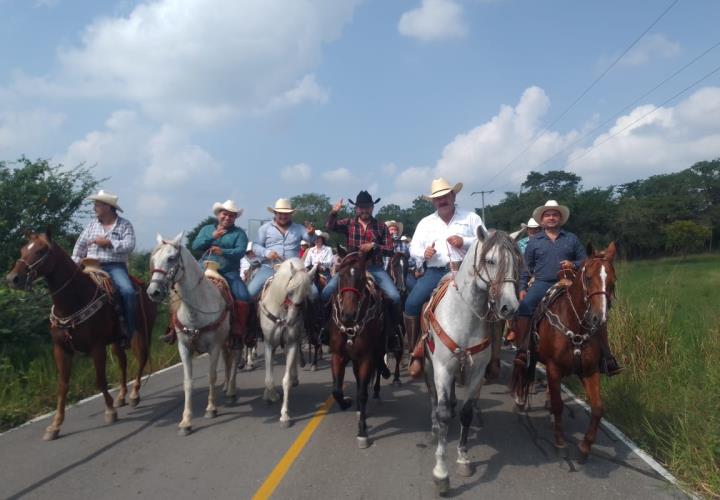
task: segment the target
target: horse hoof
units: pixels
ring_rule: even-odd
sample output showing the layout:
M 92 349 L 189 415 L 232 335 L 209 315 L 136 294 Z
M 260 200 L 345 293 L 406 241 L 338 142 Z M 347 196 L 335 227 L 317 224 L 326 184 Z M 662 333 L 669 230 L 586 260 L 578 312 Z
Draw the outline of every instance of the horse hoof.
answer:
M 317 365 L 313 364 L 312 366 L 311 364 L 310 371 L 313 372 L 317 371 Z
M 299 380 L 297 379 L 293 379 L 291 382 L 291 386 L 293 387 L 297 387 L 299 384 Z
M 556 445 L 555 448 L 557 454 L 559 458 L 563 459 L 567 459 L 569 457 L 567 448 L 565 445 L 561 446 Z
M 346 395 L 339 403 L 341 409 L 343 410 L 347 410 L 352 404 L 352 398 L 347 396 Z
M 585 462 L 586 461 L 589 455 L 591 450 L 589 445 L 586 445 L 585 442 L 580 442 L 578 445 L 578 449 L 581 455 L 581 460 L 582 458 Z
M 138 398 L 131 398 L 129 399 L 129 403 L 130 407 L 134 408 L 137 407 L 140 401 L 140 397 L 136 397 Z
M 225 398 L 225 403 L 228 405 L 234 405 L 237 401 L 237 395 L 233 394 L 234 395 L 226 395 Z
M 450 486 L 449 481 L 449 477 L 445 476 L 447 477 L 440 479 L 434 477 L 435 488 L 438 495 L 443 496 L 447 494 L 449 490 Z
M 473 466 L 469 463 L 462 463 L 458 462 L 457 467 L 456 473 L 460 476 L 463 477 L 471 477 L 474 473 Z
M 291 425 L 291 421 L 289 418 L 285 420 L 281 419 L 280 420 L 280 427 L 285 429 L 290 427 Z
M 246 365 L 244 369 L 246 371 L 253 371 L 255 367 L 254 365 Z
M 357 442 L 359 449 L 367 449 L 370 445 L 370 441 L 368 437 L 357 437 Z
M 180 427 L 177 432 L 178 436 L 184 437 L 190 435 L 192 431 L 192 428 L 190 427 Z
M 118 408 L 126 406 L 127 402 L 126 404 L 125 398 L 119 398 L 115 400 L 113 406 L 114 408 Z
M 214 410 L 210 410 L 206 411 L 204 417 L 208 419 L 211 419 L 217 417 L 218 413 L 216 409 L 212 409 Z
M 393 386 L 401 386 L 402 384 L 401 380 L 398 378 L 397 378 L 393 380 L 392 383 Z
M 105 416 L 105 420 L 106 424 L 112 424 L 116 422 L 117 420 L 117 415 L 116 411 L 111 413 L 106 413 Z
M 46 431 L 43 436 L 43 440 L 46 441 L 51 441 L 57 439 L 59 435 L 59 429 L 55 429 L 57 430 L 46 430 Z

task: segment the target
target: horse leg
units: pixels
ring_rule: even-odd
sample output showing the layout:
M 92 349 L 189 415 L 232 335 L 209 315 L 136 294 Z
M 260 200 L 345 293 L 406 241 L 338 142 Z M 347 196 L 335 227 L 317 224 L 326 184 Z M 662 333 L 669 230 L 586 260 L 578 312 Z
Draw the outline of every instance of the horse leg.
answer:
M 431 399 L 431 430 L 435 444 L 437 442 L 439 431 L 439 424 L 437 420 L 437 415 L 436 413 L 438 400 L 437 391 L 434 378 L 434 371 L 432 362 L 428 359 L 425 364 L 424 374 L 426 386 Z
M 595 372 L 589 377 L 583 378 L 583 384 L 590 403 L 591 411 L 591 419 L 586 433 L 582 442 L 578 446 L 584 460 L 590 453 L 592 446 L 596 439 L 598 429 L 603 413 L 603 407 L 600 394 L 600 372 Z
M 400 343 L 400 347 L 394 351 L 394 355 L 396 363 L 393 378 L 392 385 L 398 386 L 401 385 L 400 375 L 400 371 L 401 361 L 404 349 L 402 342 L 402 337 L 399 337 Z
M 332 355 L 331 367 L 333 379 L 333 389 L 332 393 L 336 401 L 342 410 L 346 410 L 352 405 L 352 398 L 344 395 L 343 388 L 345 372 L 345 367 L 347 363 L 347 359 L 337 354 Z
M 131 407 L 136 407 L 140 401 L 140 391 L 143 373 L 149 358 L 149 339 L 148 326 L 147 324 L 143 326 L 135 337 L 133 344 L 133 352 L 138 364 L 138 369 L 137 376 L 133 383 L 129 398 L 129 403 Z
M 222 339 L 221 343 L 212 346 L 209 353 L 209 382 L 208 401 L 205 413 L 205 418 L 214 418 L 217 416 L 216 397 L 217 369 L 219 359 L 222 346 L 226 341 Z
M 56 439 L 59 435 L 60 429 L 64 421 L 66 400 L 69 387 L 69 381 L 71 372 L 72 352 L 65 351 L 60 345 L 53 343 L 53 352 L 58 374 L 58 388 L 56 412 L 50 425 L 46 428 L 43 440 L 48 441 Z
M 375 369 L 372 360 L 364 360 L 361 364 L 358 371 L 359 375 L 358 394 L 357 393 L 359 412 L 357 441 L 359 449 L 364 449 L 369 447 L 370 443 L 367 432 L 367 426 L 366 422 L 367 416 L 368 388 L 374 374 L 381 371 Z M 378 383 L 379 385 L 379 376 Z
M 302 338 L 298 340 L 299 348 L 299 364 L 301 368 L 305 367 L 306 363 L 303 351 L 303 345 Z M 308 345 L 310 345 L 309 338 L 306 334 L 306 338 L 308 338 Z
M 224 346 L 222 351 L 224 362 L 225 374 L 224 387 L 226 404 L 229 403 L 233 403 L 237 400 L 236 387 L 237 365 L 237 361 L 242 352 L 242 349 L 233 350 Z
M 184 408 L 181 422 L 179 424 L 179 429 L 178 434 L 182 436 L 186 436 L 190 434 L 192 430 L 191 419 L 192 421 L 192 397 L 193 381 L 192 353 L 182 338 L 178 343 L 178 349 L 183 366 L 183 372 Z
M 114 407 L 112 398 L 109 393 L 106 374 L 106 368 L 107 354 L 105 344 L 97 347 L 92 351 L 92 355 L 96 376 L 96 387 L 102 392 L 106 408 L 105 411 L 105 421 L 107 424 L 111 424 L 117 421 L 117 412 Z
M 469 477 L 473 475 L 473 470 L 470 459 L 468 455 L 468 448 L 467 444 L 470 428 L 473 422 L 479 394 L 484 378 L 486 366 L 476 360 L 475 364 L 470 366 L 466 365 L 464 369 L 469 371 L 466 389 L 466 396 L 460 412 L 461 431 L 457 449 L 458 454 L 457 463 L 457 474 L 464 477 Z
M 291 422 L 288 412 L 289 393 L 291 388 L 297 385 L 297 353 L 299 346 L 294 342 L 290 341 L 286 346 L 286 367 L 285 374 L 282 381 L 283 387 L 283 399 L 281 411 L 280 422 L 281 427 L 286 428 L 290 426 Z
M 438 364 L 435 368 L 434 380 L 437 393 L 437 403 L 435 412 L 438 428 L 437 436 L 438 440 L 437 446 L 435 454 L 436 458 L 436 462 L 433 472 L 434 480 L 437 492 L 442 495 L 446 493 L 449 489 L 449 481 L 448 470 L 446 461 L 447 449 L 447 436 L 449 424 L 451 418 L 450 401 L 449 401 L 453 383 L 453 378 L 444 366 Z
M 381 370 L 377 369 L 379 370 L 376 370 L 376 374 L 375 381 L 373 387 L 373 399 L 380 399 L 380 395 L 381 375 Z M 371 373 L 371 377 L 372 379 L 372 375 Z
M 120 348 L 118 344 L 112 344 L 112 350 L 118 362 L 121 374 L 120 379 L 120 387 L 116 398 L 113 405 L 117 408 L 122 407 L 126 405 L 127 385 L 127 355 L 124 349 Z
M 551 411 L 553 415 L 553 419 L 555 447 L 562 455 L 566 446 L 562 428 L 562 421 L 563 403 L 561 391 L 561 376 L 558 367 L 552 362 L 548 362 L 546 366 L 547 382 L 550 393 L 551 403 Z
M 278 401 L 280 397 L 275 388 L 273 374 L 273 347 L 270 341 L 269 335 L 264 343 L 265 347 L 265 388 L 263 398 L 268 404 L 273 403 Z

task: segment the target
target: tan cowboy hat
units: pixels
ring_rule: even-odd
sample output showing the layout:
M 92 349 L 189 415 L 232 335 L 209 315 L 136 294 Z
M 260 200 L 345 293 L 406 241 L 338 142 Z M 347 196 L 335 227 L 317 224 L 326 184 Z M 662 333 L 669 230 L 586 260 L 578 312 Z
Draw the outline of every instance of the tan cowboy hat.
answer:
M 275 202 L 275 207 L 267 207 L 268 211 L 272 213 L 287 213 L 291 214 L 296 210 L 292 208 L 290 199 L 280 198 Z
M 243 209 L 237 207 L 234 201 L 230 200 L 227 200 L 222 204 L 218 202 L 214 203 L 212 209 L 215 216 L 217 216 L 221 210 L 223 210 L 237 214 L 238 218 L 243 213 Z
M 107 204 L 113 207 L 117 210 L 121 212 L 123 211 L 118 204 L 118 196 L 114 194 L 107 192 L 103 190 L 99 190 L 97 194 L 90 195 L 87 199 L 95 201 L 99 201 Z
M 429 201 L 435 198 L 443 196 L 450 192 L 459 193 L 463 187 L 463 183 L 458 183 L 452 186 L 446 180 L 442 178 L 438 178 L 433 180 L 431 184 L 430 195 L 423 195 L 423 198 Z
M 544 205 L 536 208 L 533 212 L 533 218 L 536 221 L 540 221 L 545 211 L 550 210 L 556 210 L 561 213 L 562 217 L 561 225 L 566 223 L 569 218 L 570 212 L 568 207 L 559 204 L 554 200 L 548 200 Z
M 252 241 L 249 241 L 246 248 L 246 253 L 249 252 L 253 251 L 253 245 Z
M 395 220 L 390 220 L 385 223 L 388 228 L 392 226 L 396 226 L 398 230 L 398 234 L 402 235 L 404 226 L 402 222 L 394 221 Z
M 528 221 L 527 223 L 521 223 L 521 228 L 523 229 L 528 228 L 532 229 L 535 228 L 539 228 L 540 226 L 537 221 L 533 218 L 531 217 Z

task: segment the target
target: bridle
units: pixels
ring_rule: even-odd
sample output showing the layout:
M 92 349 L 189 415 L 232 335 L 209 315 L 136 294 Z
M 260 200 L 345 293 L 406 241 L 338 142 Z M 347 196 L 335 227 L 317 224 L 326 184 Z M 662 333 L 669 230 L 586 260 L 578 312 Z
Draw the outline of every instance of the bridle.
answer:
M 53 244 L 51 243 L 48 248 L 48 250 L 43 256 L 31 263 L 29 263 L 24 259 L 22 257 L 16 260 L 16 263 L 20 263 L 24 265 L 26 269 L 27 277 L 24 288 L 24 292 L 29 292 L 33 283 L 42 277 L 39 272 L 42 265 L 50 256 L 52 252 Z M 56 295 L 66 288 L 73 280 L 80 270 L 80 266 L 76 266 L 75 270 L 69 278 L 55 291 L 45 293 L 39 297 L 47 296 L 52 297 Z
M 476 243 L 473 258 L 472 275 L 480 280 L 485 284 L 487 295 L 487 309 L 484 315 L 478 319 L 490 321 L 498 321 L 500 318 L 498 307 L 498 300 L 501 286 L 506 283 L 512 283 L 517 286 L 518 277 L 508 278 L 506 273 L 501 277 L 496 276 L 495 279 L 490 278 L 490 273 L 487 267 L 487 261 L 483 258 L 478 266 L 478 246 Z M 517 275 L 516 265 L 514 268 L 514 274 Z M 459 293 L 460 297 L 464 300 L 461 293 Z M 483 271 L 487 277 L 483 276 Z M 456 284 L 456 289 L 460 292 Z
M 379 317 L 378 313 L 382 315 L 381 300 L 375 300 L 368 287 L 366 279 L 363 272 L 363 278 L 361 278 L 362 291 L 355 287 L 349 286 L 340 288 L 332 303 L 332 318 L 338 327 L 339 331 L 347 337 L 346 342 L 348 346 L 352 346 L 356 337 L 363 331 L 369 322 Z M 356 312 L 351 325 L 345 325 L 340 318 L 340 312 L 342 308 L 343 295 L 348 292 L 357 295 L 358 301 Z M 358 253 L 354 252 L 345 256 L 345 258 Z
M 285 316 L 278 316 L 272 313 L 267 307 L 262 299 L 265 291 L 276 276 L 271 276 L 264 284 L 259 303 L 260 309 L 264 315 L 278 327 L 288 327 L 292 324 L 288 320 L 287 315 L 292 307 L 298 310 L 302 310 L 305 302 L 295 303 L 290 298 L 290 292 L 297 287 L 288 288 L 288 293 L 281 304 L 282 309 L 287 312 Z M 299 314 L 295 316 L 295 321 L 299 320 L 301 317 Z
M 152 277 L 157 273 L 163 276 L 163 278 L 151 278 L 149 284 L 157 283 L 164 291 L 167 295 L 169 291 L 185 274 L 185 269 L 181 251 L 178 245 L 176 245 L 171 242 L 163 241 L 162 245 L 171 245 L 178 251 L 177 256 L 177 261 L 166 270 L 164 269 L 153 267 L 150 271 Z M 157 247 L 150 256 L 151 262 L 154 262 L 154 258 L 160 247 Z M 182 275 L 178 277 L 179 271 L 182 271 Z

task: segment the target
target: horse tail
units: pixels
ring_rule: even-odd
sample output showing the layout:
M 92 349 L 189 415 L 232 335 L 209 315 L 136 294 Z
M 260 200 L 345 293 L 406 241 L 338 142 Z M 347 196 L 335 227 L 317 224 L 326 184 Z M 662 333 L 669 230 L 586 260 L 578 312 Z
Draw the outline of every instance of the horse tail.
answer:
M 535 378 L 537 362 L 537 358 L 529 351 L 528 367 L 522 367 L 514 364 L 511 380 L 511 394 L 517 397 L 518 395 L 526 404 L 528 400 L 530 387 Z

